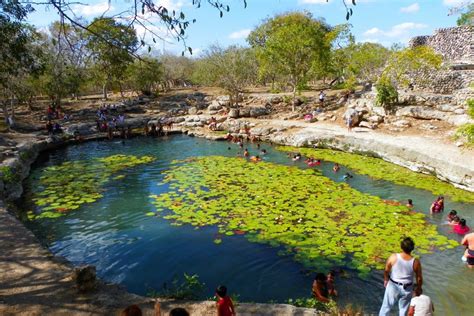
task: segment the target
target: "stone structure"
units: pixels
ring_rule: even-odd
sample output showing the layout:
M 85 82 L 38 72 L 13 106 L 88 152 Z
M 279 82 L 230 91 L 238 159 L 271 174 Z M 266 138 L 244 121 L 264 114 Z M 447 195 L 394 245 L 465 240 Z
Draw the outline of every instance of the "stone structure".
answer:
M 466 89 L 474 80 L 474 26 L 462 26 L 458 27 L 444 28 L 435 31 L 434 35 L 428 36 L 418 36 L 411 39 L 409 43 L 410 47 L 415 47 L 423 45 L 427 45 L 443 56 L 444 64 L 449 68 L 429 74 L 426 80 L 421 80 L 415 84 L 415 89 L 438 94 L 452 94 L 461 89 Z
M 461 26 L 459 27 L 444 28 L 436 30 L 434 35 L 430 36 L 418 36 L 411 39 L 409 43 L 410 47 L 414 47 L 422 45 L 426 45 L 432 47 L 435 51 L 443 56 L 444 60 L 450 64 L 474 64 L 474 26 Z

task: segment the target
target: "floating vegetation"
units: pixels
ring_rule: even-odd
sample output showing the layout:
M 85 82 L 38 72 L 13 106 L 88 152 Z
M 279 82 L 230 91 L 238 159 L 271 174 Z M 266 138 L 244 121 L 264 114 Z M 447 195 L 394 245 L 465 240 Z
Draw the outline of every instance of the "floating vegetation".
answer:
M 39 188 L 34 194 L 33 200 L 37 206 L 41 207 L 43 212 L 38 215 L 32 214 L 28 214 L 28 219 L 49 218 L 55 218 L 61 216 L 66 212 L 79 208 L 83 203 L 91 203 L 102 197 L 102 190 L 103 185 L 110 181 L 112 175 L 126 169 L 134 166 L 151 162 L 155 158 L 148 156 L 138 157 L 131 155 L 112 155 L 112 156 L 90 160 L 83 160 L 66 162 L 58 166 L 49 167 L 43 170 L 40 177 Z M 115 180 L 123 178 L 125 175 L 119 175 L 114 177 Z
M 441 181 L 434 176 L 413 172 L 406 168 L 390 163 L 378 158 L 371 157 L 327 149 L 299 148 L 287 146 L 279 146 L 277 149 L 288 152 L 298 152 L 308 157 L 315 158 L 338 163 L 354 170 L 361 174 L 367 175 L 375 179 L 379 179 L 386 180 L 401 185 L 408 186 L 429 191 L 436 195 L 443 195 L 451 197 L 453 201 L 474 203 L 474 193 L 457 188 L 446 182 Z
M 369 272 L 371 268 L 383 268 L 385 259 L 394 251 L 398 251 L 401 238 L 408 235 L 415 239 L 417 254 L 432 252 L 434 248 L 445 249 L 457 246 L 457 242 L 437 233 L 436 226 L 427 223 L 423 214 L 410 211 L 404 206 L 389 205 L 377 197 L 362 193 L 343 183 L 337 183 L 323 176 L 314 169 L 303 169 L 265 162 L 251 163 L 243 159 L 211 156 L 175 162 L 173 167 L 166 172 L 164 182 L 169 185 L 169 192 L 151 196 L 158 212 L 176 225 L 189 224 L 197 227 L 215 224 L 219 229 L 214 243 L 225 242 L 225 236 L 244 235 L 249 241 L 262 243 L 281 248 L 279 255 L 291 255 L 307 267 L 326 270 L 333 266 L 348 266 L 356 270 L 362 275 Z

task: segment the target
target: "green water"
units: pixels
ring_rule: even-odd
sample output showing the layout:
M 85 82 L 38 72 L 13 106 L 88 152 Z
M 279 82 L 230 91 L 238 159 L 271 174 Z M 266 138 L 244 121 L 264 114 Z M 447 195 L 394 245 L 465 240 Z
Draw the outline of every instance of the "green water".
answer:
M 232 293 L 238 293 L 242 301 L 266 302 L 271 301 L 284 301 L 291 297 L 304 297 L 309 295 L 314 273 L 306 269 L 290 256 L 277 256 L 279 248 L 250 242 L 243 236 L 224 236 L 220 245 L 214 243 L 218 227 L 210 226 L 197 230 L 187 225 L 176 227 L 163 218 L 149 217 L 144 214 L 155 209 L 149 196 L 166 192 L 170 189 L 165 185 L 160 185 L 163 179 L 163 171 L 169 169 L 171 160 L 210 155 L 236 156 L 239 150 L 237 145 L 181 136 L 160 139 L 137 138 L 125 141 L 91 142 L 55 151 L 41 157 L 27 181 L 23 204 L 26 210 L 38 210 L 31 202 L 32 193 L 37 190 L 40 173 L 46 167 L 73 160 L 85 160 L 117 154 L 138 155 L 150 155 L 157 159 L 153 162 L 128 169 L 124 172 L 125 178 L 105 183 L 104 197 L 56 219 L 41 219 L 25 222 L 35 233 L 55 254 L 63 256 L 75 264 L 89 263 L 97 267 L 99 275 L 106 280 L 123 284 L 132 292 L 145 295 L 151 289 L 158 290 L 175 275 L 181 275 L 185 272 L 198 274 L 207 287 L 203 297 L 211 296 L 216 285 L 225 283 Z M 463 248 L 458 248 L 421 256 L 425 281 L 425 293 L 433 298 L 437 312 L 441 314 L 469 315 L 470 290 L 474 277 L 474 272 L 465 268 L 460 260 Z M 340 297 L 338 301 L 342 304 L 351 303 L 364 306 L 367 312 L 377 312 L 383 296 L 382 271 L 372 271 L 365 280 L 349 269 L 344 269 L 345 273 L 337 278 L 336 284 Z M 355 176 L 347 182 L 357 190 L 387 199 L 401 200 L 414 199 L 415 209 L 426 214 L 434 197 L 431 193 L 382 181 L 377 181 L 351 172 Z M 291 162 L 284 153 L 273 150 L 270 146 L 261 144 L 268 152 L 264 159 L 278 164 L 293 165 L 306 168 L 303 162 Z M 473 204 L 456 203 L 446 200 L 446 210 L 454 208 L 470 223 L 474 223 Z M 319 168 L 325 176 L 339 182 L 343 181 L 340 176 L 347 171 L 343 166 L 339 174 L 332 173 L 332 164 L 323 162 Z M 458 241 L 460 237 L 449 233 L 442 214 L 429 218 L 430 222 L 439 225 L 439 232 Z M 248 144 L 249 152 L 258 154 L 257 147 Z

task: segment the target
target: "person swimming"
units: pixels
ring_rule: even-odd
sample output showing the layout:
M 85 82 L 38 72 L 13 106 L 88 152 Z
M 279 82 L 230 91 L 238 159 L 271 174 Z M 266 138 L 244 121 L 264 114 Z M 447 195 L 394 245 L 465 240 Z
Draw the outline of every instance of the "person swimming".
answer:
M 471 229 L 467 226 L 466 221 L 465 219 L 461 219 L 460 222 L 453 227 L 453 232 L 457 234 L 462 235 L 467 234 L 470 230 Z
M 293 161 L 297 161 L 301 159 L 301 155 L 302 154 L 298 153 L 294 155 L 292 159 Z
M 336 172 L 338 172 L 340 169 L 340 167 L 338 163 L 335 163 L 333 167 L 333 171 Z
M 407 202 L 406 207 L 410 208 L 410 209 L 414 207 L 413 202 L 413 200 L 412 199 L 408 199 Z
M 244 157 L 248 157 L 249 156 L 249 152 L 247 148 L 244 150 Z
M 260 155 L 266 155 L 267 153 L 266 149 L 262 149 L 260 153 L 262 154 Z
M 443 196 L 439 196 L 432 204 L 430 208 L 430 213 L 439 213 L 444 211 L 444 198 Z
M 344 174 L 342 178 L 344 179 L 342 180 L 347 180 L 353 178 L 353 176 L 349 173 L 345 173 L 347 174 Z
M 455 210 L 451 210 L 447 216 L 447 218 L 446 218 L 449 223 L 451 223 L 457 215 L 457 211 Z
M 258 162 L 262 160 L 258 155 L 256 156 L 254 156 L 250 157 L 250 161 L 254 162 Z

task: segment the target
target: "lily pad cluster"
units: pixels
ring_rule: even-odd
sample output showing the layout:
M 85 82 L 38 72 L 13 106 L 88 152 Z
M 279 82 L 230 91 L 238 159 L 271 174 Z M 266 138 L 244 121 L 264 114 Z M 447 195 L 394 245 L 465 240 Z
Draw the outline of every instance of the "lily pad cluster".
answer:
M 438 234 L 436 226 L 427 223 L 423 214 L 410 211 L 404 206 L 389 205 L 377 197 L 362 193 L 343 183 L 337 183 L 323 176 L 314 169 L 303 169 L 265 162 L 253 163 L 244 159 L 211 156 L 191 159 L 175 163 L 171 169 L 167 170 L 164 182 L 169 185 L 169 192 L 151 196 L 157 209 L 158 214 L 178 225 L 189 224 L 197 227 L 215 224 L 218 228 L 215 243 L 223 242 L 224 236 L 245 235 L 249 241 L 263 243 L 280 248 L 279 255 L 291 255 L 307 267 L 322 270 L 335 266 L 348 266 L 363 274 L 369 272 L 371 268 L 383 268 L 384 260 L 393 252 L 399 250 L 399 242 L 404 235 L 415 238 L 417 254 L 432 252 L 435 248 L 444 249 L 457 246 L 456 242 Z
M 396 184 L 403 185 L 426 190 L 438 195 L 445 195 L 451 197 L 454 201 L 474 203 L 474 193 L 457 188 L 450 184 L 442 181 L 431 175 L 416 173 L 406 168 L 390 163 L 378 158 L 360 155 L 339 151 L 327 149 L 299 148 L 287 146 L 279 146 L 277 149 L 288 152 L 298 152 L 308 157 L 334 162 L 343 165 L 356 171 L 361 174 L 367 175 L 375 179 L 387 180 Z
M 38 188 L 34 193 L 33 200 L 37 206 L 41 207 L 43 212 L 36 216 L 32 211 L 28 215 L 29 219 L 42 218 L 55 218 L 60 216 L 65 212 L 79 208 L 83 203 L 91 203 L 102 197 L 102 186 L 110 180 L 112 175 L 128 168 L 151 162 L 155 159 L 150 156 L 137 157 L 132 155 L 113 155 L 108 157 L 89 160 L 68 161 L 58 166 L 52 166 L 44 169 L 41 174 Z M 113 178 L 118 180 L 125 175 L 119 175 Z

